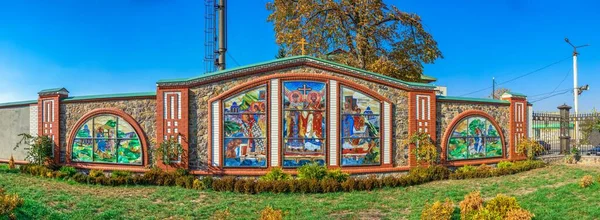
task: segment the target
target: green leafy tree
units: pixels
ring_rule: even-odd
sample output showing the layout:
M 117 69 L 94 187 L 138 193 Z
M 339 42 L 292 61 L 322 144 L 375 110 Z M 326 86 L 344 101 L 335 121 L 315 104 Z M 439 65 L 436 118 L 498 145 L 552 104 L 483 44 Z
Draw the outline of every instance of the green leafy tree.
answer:
M 419 81 L 423 70 L 423 64 L 430 64 L 443 56 L 431 34 L 426 31 L 420 17 L 416 14 L 402 11 L 395 7 L 387 5 L 381 0 L 274 0 L 267 4 L 267 9 L 271 12 L 267 20 L 273 23 L 275 32 L 276 42 L 286 56 L 301 55 L 302 47 L 298 42 L 305 38 L 308 43 L 305 47 L 307 54 L 327 59 L 344 64 L 409 81 Z
M 26 145 L 29 147 L 24 148 L 27 152 L 26 160 L 27 159 L 33 164 L 39 165 L 43 165 L 47 162 L 49 162 L 53 155 L 52 154 L 54 144 L 51 138 L 47 136 L 33 136 L 29 134 L 24 133 L 17 135 L 21 137 L 21 139 L 16 145 L 13 150 L 15 150 L 22 145 Z
M 173 138 L 169 138 L 169 139 L 164 141 L 161 143 L 155 148 L 153 153 L 155 162 L 156 164 L 156 159 L 160 158 L 162 163 L 165 165 L 169 165 L 180 160 L 180 158 L 185 157 L 185 153 L 183 147 L 178 141 L 177 139 Z

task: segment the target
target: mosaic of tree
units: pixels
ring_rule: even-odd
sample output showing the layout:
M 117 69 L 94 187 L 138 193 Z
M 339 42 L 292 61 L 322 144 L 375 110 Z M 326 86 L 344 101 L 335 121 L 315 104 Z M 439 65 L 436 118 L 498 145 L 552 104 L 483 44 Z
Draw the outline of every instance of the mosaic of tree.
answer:
M 72 160 L 79 162 L 113 163 L 126 164 L 142 164 L 142 147 L 139 136 L 130 124 L 120 117 L 113 115 L 105 115 L 96 116 L 86 121 L 78 130 L 75 137 L 72 148 Z
M 455 125 L 452 131 L 451 136 L 448 142 L 448 147 L 447 151 L 448 155 L 448 160 L 474 159 L 478 158 L 501 157 L 503 152 L 503 148 L 501 139 L 498 130 L 490 121 L 485 118 L 477 116 L 472 116 L 463 119 Z

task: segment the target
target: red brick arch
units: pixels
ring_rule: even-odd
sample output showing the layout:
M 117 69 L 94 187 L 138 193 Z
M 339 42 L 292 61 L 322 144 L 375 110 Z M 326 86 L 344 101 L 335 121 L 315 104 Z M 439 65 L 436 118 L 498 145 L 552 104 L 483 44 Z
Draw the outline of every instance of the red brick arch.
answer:
M 446 129 L 443 136 L 441 146 L 441 162 L 447 165 L 456 166 L 470 164 L 493 163 L 497 162 L 501 160 L 506 159 L 506 152 L 507 148 L 504 134 L 502 130 L 502 127 L 498 125 L 494 118 L 485 112 L 480 110 L 468 110 L 463 112 L 454 118 L 450 124 Z M 493 126 L 497 129 L 501 140 L 502 146 L 502 157 L 494 158 L 490 158 L 472 159 L 452 161 L 447 161 L 447 156 L 448 142 L 452 132 L 457 124 L 462 120 L 468 117 L 472 117 L 473 116 L 477 116 L 482 117 L 486 119 L 491 122 Z
M 143 130 L 134 118 L 120 109 L 114 108 L 102 108 L 90 111 L 83 115 L 72 128 L 69 132 L 67 137 L 66 156 L 66 160 L 67 164 L 80 168 L 89 169 L 118 170 L 143 171 L 148 170 L 144 166 L 148 165 L 148 147 L 147 138 Z M 91 162 L 75 162 L 71 161 L 72 146 L 78 129 L 87 121 L 92 118 L 102 114 L 108 114 L 118 116 L 120 117 L 130 124 L 138 135 L 142 146 L 142 165 L 113 164 L 102 164 Z

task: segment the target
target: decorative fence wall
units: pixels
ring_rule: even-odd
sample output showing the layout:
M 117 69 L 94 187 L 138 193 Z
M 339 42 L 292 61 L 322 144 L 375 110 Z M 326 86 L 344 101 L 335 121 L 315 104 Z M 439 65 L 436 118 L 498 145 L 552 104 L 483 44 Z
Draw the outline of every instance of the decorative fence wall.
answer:
M 577 114 L 569 112 L 570 107 L 564 106 L 563 115 L 559 112 L 532 112 L 531 137 L 536 140 L 544 147 L 543 155 L 554 154 L 559 154 L 563 151 L 570 151 L 571 147 L 579 149 L 582 155 L 595 155 L 600 156 L 600 112 L 586 113 L 581 113 Z M 561 136 L 566 142 L 566 149 L 561 149 Z

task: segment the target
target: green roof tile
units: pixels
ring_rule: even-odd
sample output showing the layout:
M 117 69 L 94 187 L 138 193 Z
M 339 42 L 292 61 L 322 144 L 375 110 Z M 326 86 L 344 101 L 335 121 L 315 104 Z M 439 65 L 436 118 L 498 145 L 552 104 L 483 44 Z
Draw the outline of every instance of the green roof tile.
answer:
M 49 89 L 40 90 L 42 91 L 38 92 L 39 94 L 46 93 L 51 93 L 64 91 L 68 93 L 68 90 L 67 90 L 63 87 L 59 88 L 55 88 Z
M 122 98 L 137 97 L 141 97 L 156 96 L 156 92 L 142 92 L 138 93 L 129 93 L 111 94 L 95 95 L 83 96 L 79 96 L 69 97 L 62 100 L 66 102 L 72 101 L 85 100 L 101 99 Z
M 438 101 L 439 100 L 456 101 L 476 102 L 491 103 L 506 104 L 510 104 L 510 102 L 505 100 L 488 99 L 484 98 L 475 98 L 465 97 L 447 96 L 437 96 Z
M 31 100 L 27 101 L 23 101 L 13 102 L 4 103 L 0 103 L 0 107 L 6 107 L 19 106 L 24 105 L 37 104 L 38 101 L 36 100 Z

